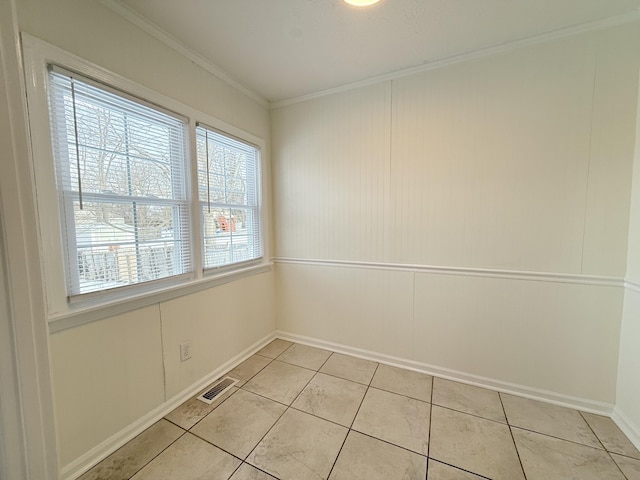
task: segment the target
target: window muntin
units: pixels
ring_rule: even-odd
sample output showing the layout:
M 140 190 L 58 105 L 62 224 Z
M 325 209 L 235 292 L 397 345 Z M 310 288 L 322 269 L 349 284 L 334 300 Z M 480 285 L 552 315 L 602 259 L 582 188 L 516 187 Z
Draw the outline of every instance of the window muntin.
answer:
M 49 74 L 49 102 L 55 168 L 65 259 L 67 295 L 72 296 L 158 280 L 191 272 L 189 205 L 186 184 L 187 158 L 184 120 L 112 92 L 80 77 L 52 70 Z
M 197 126 L 196 131 L 196 138 L 198 166 L 198 190 L 202 231 L 203 264 L 204 270 L 257 260 L 262 257 L 261 219 L 259 198 L 260 190 L 260 151 L 254 146 L 203 126 Z

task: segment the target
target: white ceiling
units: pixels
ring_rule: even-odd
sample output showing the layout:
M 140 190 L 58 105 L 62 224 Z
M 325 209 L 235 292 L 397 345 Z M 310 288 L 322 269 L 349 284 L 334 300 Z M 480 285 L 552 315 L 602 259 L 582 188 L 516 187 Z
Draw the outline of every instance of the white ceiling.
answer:
M 372 7 L 357 9 L 335 0 L 111 0 L 132 10 L 192 51 L 268 101 L 280 101 L 419 66 L 443 59 L 565 28 L 621 15 L 637 15 L 640 0 L 385 0 Z

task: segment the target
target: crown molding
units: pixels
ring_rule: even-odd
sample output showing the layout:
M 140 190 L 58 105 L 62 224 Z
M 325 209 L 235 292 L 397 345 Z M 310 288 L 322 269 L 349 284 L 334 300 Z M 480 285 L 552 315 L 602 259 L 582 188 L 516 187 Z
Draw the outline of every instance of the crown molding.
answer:
M 513 51 L 522 48 L 549 42 L 555 40 L 592 31 L 600 30 L 640 20 L 640 9 L 625 14 L 609 17 L 599 20 L 571 26 L 509 42 L 440 59 L 417 66 L 355 82 L 297 97 L 270 103 L 270 108 L 275 109 L 330 95 L 385 82 L 419 73 L 425 72 L 473 60 L 492 56 Z
M 522 48 L 592 31 L 600 30 L 640 20 L 640 9 L 635 11 L 590 22 L 570 26 L 517 40 L 432 61 L 424 64 L 327 89 L 308 94 L 274 102 L 270 102 L 219 67 L 185 45 L 157 25 L 133 10 L 120 0 L 100 0 L 105 6 L 210 73 L 243 93 L 263 106 L 274 109 L 338 93 L 372 85 L 473 60 L 492 56 L 513 51 Z
M 238 90 L 264 107 L 269 107 L 269 102 L 263 97 L 234 78 L 222 69 L 188 47 L 154 23 L 144 17 L 123 3 L 119 0 L 101 0 L 102 4 L 141 29 L 164 44 L 177 52 L 216 77 Z

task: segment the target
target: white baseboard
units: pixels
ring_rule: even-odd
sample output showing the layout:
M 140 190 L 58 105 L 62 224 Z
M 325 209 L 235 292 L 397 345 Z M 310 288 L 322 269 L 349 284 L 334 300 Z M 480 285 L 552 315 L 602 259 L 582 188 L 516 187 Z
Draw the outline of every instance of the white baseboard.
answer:
M 321 348 L 389 365 L 417 371 L 442 378 L 505 393 L 519 396 L 600 415 L 611 416 L 614 408 L 613 404 L 595 401 L 531 387 L 502 381 L 436 366 L 388 355 L 304 336 L 282 331 L 276 331 L 276 337 L 310 346 Z
M 212 383 L 225 373 L 234 368 L 278 336 L 273 332 L 249 347 L 213 371 L 205 377 L 186 388 L 125 428 L 110 437 L 61 469 L 60 474 L 60 480 L 74 480 L 122 446 L 134 438 L 183 403 Z
M 616 406 L 613 412 L 612 419 L 629 439 L 638 450 L 640 450 L 640 427 L 633 422 Z

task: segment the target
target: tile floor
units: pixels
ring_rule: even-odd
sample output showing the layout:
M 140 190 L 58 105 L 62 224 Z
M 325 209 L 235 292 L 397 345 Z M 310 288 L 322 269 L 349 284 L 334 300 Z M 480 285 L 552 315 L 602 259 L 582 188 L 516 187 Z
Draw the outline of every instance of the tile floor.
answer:
M 240 382 L 211 406 L 192 398 L 82 476 L 81 480 L 228 480 L 383 480 L 522 480 L 640 480 L 640 453 L 610 419 L 565 408 L 466 385 L 277 339 L 228 373 Z

